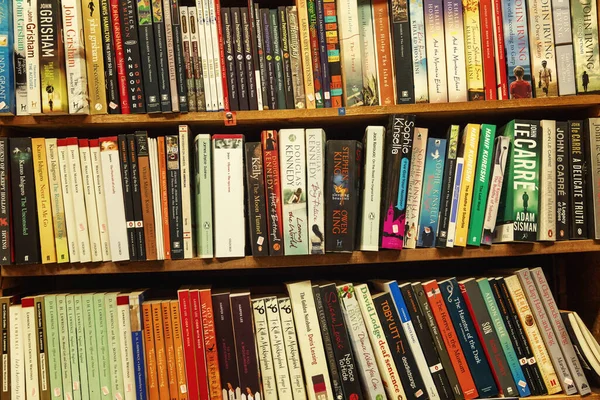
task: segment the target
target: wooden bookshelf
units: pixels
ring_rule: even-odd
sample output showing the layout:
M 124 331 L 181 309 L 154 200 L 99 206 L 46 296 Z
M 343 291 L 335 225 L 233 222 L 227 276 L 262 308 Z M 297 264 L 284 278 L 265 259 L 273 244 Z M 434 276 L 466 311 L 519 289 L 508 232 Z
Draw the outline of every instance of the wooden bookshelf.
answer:
M 463 259 L 530 256 L 575 253 L 600 252 L 600 242 L 591 240 L 545 243 L 500 244 L 489 247 L 440 249 L 420 249 L 399 251 L 360 252 L 305 256 L 249 257 L 230 259 L 197 259 L 113 263 L 115 262 L 75 264 L 44 264 L 2 266 L 2 276 L 8 277 L 105 274 L 160 272 L 255 269 L 326 266 L 357 264 L 401 263 L 420 262 L 442 260 L 458 260 Z
M 573 400 L 577 399 L 596 400 L 600 400 L 600 389 L 593 388 L 591 394 L 585 396 L 577 395 L 566 395 L 562 393 L 554 395 L 538 396 L 531 396 L 523 399 L 534 400 Z

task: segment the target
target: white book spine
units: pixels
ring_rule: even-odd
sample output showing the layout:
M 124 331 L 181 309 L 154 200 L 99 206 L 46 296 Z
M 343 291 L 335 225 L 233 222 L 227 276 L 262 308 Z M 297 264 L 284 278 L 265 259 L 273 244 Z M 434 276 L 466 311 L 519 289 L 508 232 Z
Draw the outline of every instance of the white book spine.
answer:
M 41 92 L 40 81 L 39 58 L 38 23 L 38 0 L 25 0 L 26 39 L 26 45 L 27 49 L 26 54 L 27 90 L 27 112 L 30 114 L 39 114 L 42 112 L 41 105 Z
M 464 102 L 468 101 L 467 84 L 464 25 L 462 5 L 460 1 L 450 0 L 443 0 L 444 16 L 445 48 L 447 64 L 448 102 Z M 429 56 L 429 46 L 427 50 Z
M 112 261 L 120 261 L 129 260 L 128 240 L 127 235 L 125 213 L 123 199 L 123 191 L 121 181 L 121 173 L 117 141 L 116 137 L 101 139 L 100 141 L 102 172 L 106 203 L 106 209 L 108 220 L 108 226 L 110 242 L 110 248 Z
M 360 22 L 358 16 L 358 7 L 357 0 L 336 0 L 337 10 L 337 20 L 340 51 L 341 56 L 340 58 L 342 74 L 343 92 L 343 102 L 345 107 L 358 106 L 363 105 L 363 90 L 362 92 L 363 77 L 361 55 L 361 49 Z
M 10 331 L 9 337 L 10 353 L 10 396 L 11 400 L 26 400 L 25 371 L 24 339 L 23 334 L 21 305 L 11 305 L 9 309 Z
M 211 146 L 211 140 L 210 135 L 206 134 L 196 135 L 194 142 L 195 146 L 195 161 L 197 165 L 195 169 L 196 177 L 195 193 L 196 205 L 195 213 L 196 221 L 196 248 L 198 257 L 203 258 L 213 258 L 213 246 L 212 201 Z
M 87 216 L 92 262 L 103 261 L 102 246 L 99 227 L 98 216 L 98 209 L 96 199 L 94 180 L 94 174 L 91 159 L 90 148 L 87 143 L 83 146 L 79 147 L 79 152 L 81 163 L 81 167 L 83 187 Z
M 278 303 L 280 312 L 281 324 L 283 339 L 285 350 L 285 356 L 287 360 L 289 372 L 291 387 L 293 395 L 293 400 L 306 400 L 306 392 L 302 372 L 302 366 L 299 353 L 298 343 L 293 315 L 290 298 L 288 297 L 278 298 Z
M 73 198 L 73 205 L 77 231 L 77 238 L 79 257 L 79 262 L 88 262 L 92 260 L 91 256 L 90 245 L 89 232 L 86 211 L 84 196 L 78 144 L 76 138 L 70 138 L 67 147 L 67 158 L 71 185 Z
M 318 231 L 322 233 L 323 240 L 311 240 L 310 254 L 325 254 L 325 242 L 324 237 L 325 227 L 324 223 L 325 219 L 325 204 L 324 195 L 325 191 L 324 170 L 324 161 L 326 141 L 325 133 L 323 129 L 306 129 L 306 152 L 307 174 L 307 202 L 309 232 L 313 232 L 317 226 Z M 309 233 L 309 236 L 314 234 Z
M 62 8 L 62 13 L 66 66 L 67 86 L 68 90 L 69 114 L 89 114 L 89 108 L 86 66 L 81 2 L 77 0 L 62 0 L 61 4 Z
M 109 354 L 109 365 L 111 376 L 111 391 L 115 399 L 124 399 L 123 377 L 122 368 L 119 329 L 119 316 L 117 306 L 117 293 L 113 292 L 105 294 L 106 320 Z
M 184 253 L 184 259 L 191 259 L 193 255 L 192 212 L 191 205 L 191 176 L 189 144 L 189 127 L 186 125 L 179 125 L 179 145 L 180 167 L 181 192 L 182 200 L 183 237 Z
M 171 15 L 171 0 L 162 0 L 162 5 L 165 30 L 167 61 L 169 76 L 169 84 L 172 107 L 172 112 L 180 112 L 178 90 L 177 86 L 175 58 L 175 51 L 173 43 L 173 25 L 172 20 L 179 17 Z
M 100 148 L 97 142 L 93 145 L 90 145 L 90 155 L 95 198 L 98 221 L 98 228 L 100 237 L 102 261 L 111 261 L 110 240 L 108 230 L 108 219 L 106 207 L 106 202 L 104 194 L 103 178 L 101 161 Z
M 484 234 L 482 237 L 487 240 L 485 244 L 491 244 L 491 240 L 495 228 L 498 211 L 501 192 L 504 179 L 504 171 L 508 154 L 508 150 L 510 145 L 510 139 L 505 136 L 500 136 L 496 138 L 492 171 L 492 175 L 490 181 L 490 186 L 486 208 L 483 229 Z M 490 238 L 488 243 L 487 239 L 487 234 Z
M 26 0 L 14 0 L 13 3 L 13 33 L 15 69 L 15 79 L 18 75 L 22 76 L 18 83 L 16 78 L 15 81 L 16 111 L 17 115 L 28 115 L 27 98 L 27 84 L 22 81 L 23 74 L 26 78 L 26 36 L 25 32 L 26 26 Z
M 415 103 L 429 102 L 429 90 L 427 70 L 427 59 L 425 33 L 425 25 L 423 0 L 409 0 L 410 26 L 410 31 L 412 50 L 413 74 L 415 95 Z
M 285 250 L 285 255 L 301 255 L 309 253 L 308 238 L 306 191 L 306 176 L 305 133 L 303 129 L 282 129 L 279 133 L 279 142 L 282 210 Z
M 70 361 L 70 351 L 68 330 L 64 328 L 68 325 L 67 319 L 66 296 L 67 295 L 61 294 L 56 295 L 56 300 L 58 316 L 58 325 L 62 328 L 58 330 L 59 334 L 60 350 L 60 361 L 62 376 L 62 395 L 64 399 L 73 399 L 71 366 Z
M 448 232 L 447 243 L 447 247 L 454 247 L 454 242 L 456 230 L 456 220 L 458 212 L 458 206 L 462 182 L 463 171 L 464 167 L 464 157 L 457 157 L 456 161 L 456 165 L 452 198 L 450 217 Z
M 210 20 L 208 6 L 205 0 L 197 0 L 196 5 L 198 16 L 198 28 L 200 47 L 203 76 L 205 92 L 207 111 L 218 111 L 218 106 L 216 96 L 216 87 L 214 79 L 214 64 L 212 61 L 212 36 L 210 28 Z
M 266 316 L 268 325 L 268 329 L 271 346 L 277 389 L 277 393 L 280 399 L 289 399 L 293 397 L 288 366 L 288 361 L 286 354 L 278 301 L 277 297 L 269 297 L 264 299 Z
M 131 324 L 129 302 L 120 301 L 118 300 L 129 296 L 125 295 L 119 295 L 117 298 L 117 304 L 119 339 L 121 352 L 120 356 L 122 368 L 123 378 L 124 400 L 135 400 L 136 396 L 133 352 Z
M 243 257 L 245 253 L 245 234 L 244 195 L 243 135 L 226 135 L 219 137 L 215 135 L 212 139 L 213 143 L 213 161 L 214 237 L 214 248 L 216 257 Z
M 151 170 L 152 189 L 155 227 L 155 231 L 157 251 L 157 258 L 160 260 L 164 260 L 164 244 L 162 220 L 162 211 L 160 193 L 159 177 L 156 139 L 148 137 L 150 166 Z
M 313 295 L 311 281 L 303 281 L 286 285 L 289 295 L 297 331 L 300 351 L 302 358 L 302 363 L 307 384 L 308 397 L 310 400 L 325 399 L 333 399 L 333 395 L 322 338 Z M 315 383 L 320 383 L 326 388 L 321 392 L 316 392 Z
M 379 251 L 379 237 L 381 201 L 381 190 L 383 171 L 384 145 L 385 128 L 380 126 L 368 126 L 363 140 L 364 146 L 365 161 L 364 168 L 364 184 L 362 202 L 362 213 L 360 251 Z
M 215 0 L 203 0 L 205 1 L 204 5 L 208 4 L 211 37 L 212 43 L 212 62 L 214 66 L 214 80 L 216 89 L 217 109 L 214 111 L 220 111 L 224 110 L 224 101 L 223 84 L 221 72 L 221 64 L 219 48 L 219 42 L 217 30 L 216 13 L 217 12 L 215 4 Z M 218 12 L 220 12 L 219 8 Z
M 556 241 L 556 141 L 556 121 L 552 120 L 540 120 L 542 140 L 540 182 L 539 205 L 539 212 L 540 210 L 538 229 L 537 231 L 538 235 L 537 239 L 541 241 Z
M 417 237 L 420 212 L 421 198 L 424 169 L 426 155 L 426 148 L 428 136 L 428 130 L 424 128 L 415 128 L 413 140 L 413 149 L 410 167 L 410 174 L 406 202 L 406 228 L 404 240 L 404 247 L 412 249 L 416 248 L 416 241 Z
M 527 1 L 528 11 L 528 32 L 529 36 L 532 86 L 532 97 L 554 97 L 558 96 L 558 87 L 556 77 L 556 62 L 552 7 L 547 0 L 531 0 Z
M 63 192 L 61 178 L 61 173 L 59 163 L 59 156 L 56 138 L 49 138 L 45 140 L 47 161 L 48 175 L 54 228 L 56 249 L 64 249 L 64 242 L 67 238 L 65 208 L 63 200 Z M 69 262 L 68 252 L 61 251 L 57 251 L 57 263 Z M 57 235 L 58 232 L 63 232 L 62 236 Z
M 256 343 L 258 350 L 258 355 L 260 367 L 260 373 L 262 380 L 264 400 L 277 400 L 278 396 L 276 379 L 272 355 L 269 331 L 265 307 L 264 299 L 252 299 L 252 304 L 254 319 L 254 329 L 256 336 Z
M 373 11 L 370 0 L 358 0 L 358 16 L 360 35 L 360 49 L 363 79 L 363 101 L 366 106 L 375 106 L 380 104 L 380 99 L 378 93 L 378 78 L 377 61 L 375 45 L 375 37 L 373 15 Z
M 368 400 L 375 400 L 386 397 L 385 391 L 373 348 L 371 344 L 365 323 L 358 303 L 355 296 L 347 293 L 355 294 L 352 284 L 336 286 L 341 302 L 343 317 L 345 321 L 353 350 L 357 363 L 357 367 L 364 392 Z
M 70 174 L 68 164 L 68 159 L 67 155 L 68 151 L 66 144 L 58 144 L 58 156 L 64 204 L 64 209 L 67 231 L 67 235 L 69 247 L 69 256 L 70 262 L 80 262 L 78 241 L 77 240 L 77 230 L 72 191 Z
M 39 386 L 38 364 L 36 344 L 38 339 L 36 326 L 36 312 L 34 300 L 32 297 L 23 299 L 21 311 L 21 318 L 23 341 L 25 376 L 26 400 L 38 400 L 40 391 Z
M 406 397 L 401 381 L 388 344 L 386 339 L 375 307 L 368 288 L 367 284 L 362 284 L 354 287 L 354 292 L 362 314 L 363 319 L 366 324 L 367 331 L 373 347 L 375 356 L 381 375 L 382 380 L 387 392 L 389 398 L 400 398 L 405 399 Z

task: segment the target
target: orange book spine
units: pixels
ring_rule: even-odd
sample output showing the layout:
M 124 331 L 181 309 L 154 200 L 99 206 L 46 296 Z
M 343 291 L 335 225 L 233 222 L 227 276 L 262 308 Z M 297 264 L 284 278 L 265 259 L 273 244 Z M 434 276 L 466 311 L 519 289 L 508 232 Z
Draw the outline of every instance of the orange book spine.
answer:
M 478 397 L 478 393 L 463 352 L 460 346 L 456 332 L 452 324 L 448 311 L 437 282 L 435 281 L 430 281 L 423 284 L 423 288 L 427 296 L 433 314 L 448 352 L 462 390 L 466 400 L 474 399 Z
M 211 289 L 203 289 L 199 291 L 200 295 L 201 309 L 202 323 L 205 345 L 207 368 L 210 396 L 211 400 L 220 400 L 222 397 L 221 389 L 222 391 L 216 339 L 215 336 L 214 317 L 212 303 Z
M 173 338 L 172 327 L 171 310 L 170 301 L 163 301 L 161 304 L 163 323 L 164 337 L 167 368 L 167 374 L 169 389 L 169 398 L 172 400 L 179 400 L 179 395 L 177 385 L 178 385 L 176 363 L 175 354 L 175 350 Z
M 156 355 L 154 337 L 154 333 L 152 317 L 152 308 L 149 302 L 142 303 L 143 327 L 145 346 L 146 363 L 147 383 L 149 400 L 160 400 L 157 382 L 157 370 Z
M 159 166 L 159 176 L 161 191 L 161 200 L 162 216 L 163 234 L 165 254 L 165 259 L 171 259 L 170 241 L 169 212 L 167 186 L 167 179 L 166 154 L 164 137 L 157 137 L 157 151 Z
M 179 304 L 177 300 L 170 301 L 171 311 L 171 323 L 175 357 L 175 363 L 177 374 L 177 380 L 179 392 L 179 400 L 188 400 L 187 387 L 183 342 L 181 332 L 181 325 L 179 309 Z
M 153 321 L 156 358 L 156 362 L 158 389 L 160 400 L 169 400 L 170 398 L 168 379 L 165 344 L 163 326 L 162 311 L 162 307 L 160 302 L 152 302 L 152 317 Z

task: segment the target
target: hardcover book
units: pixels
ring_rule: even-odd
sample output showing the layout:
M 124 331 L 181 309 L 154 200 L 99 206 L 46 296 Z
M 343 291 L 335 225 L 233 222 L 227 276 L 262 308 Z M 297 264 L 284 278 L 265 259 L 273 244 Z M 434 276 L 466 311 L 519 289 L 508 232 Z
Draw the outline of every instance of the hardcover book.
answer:
M 264 176 L 262 154 L 262 147 L 260 142 L 245 143 L 245 168 L 247 184 L 247 193 L 249 217 L 249 226 L 250 240 L 253 256 L 264 256 L 269 255 L 268 241 L 267 236 L 266 206 L 264 182 Z
M 406 198 L 406 216 L 404 242 L 404 248 L 415 248 L 418 236 L 418 229 L 420 210 L 424 167 L 427 152 L 426 148 L 428 132 L 427 128 L 415 128 L 414 133 L 410 174 L 408 178 L 408 186 Z
M 325 176 L 325 148 L 326 144 L 325 133 L 322 129 L 306 129 L 306 136 L 307 176 L 307 201 L 309 230 L 310 250 L 310 254 L 325 254 L 325 193 L 326 189 L 324 180 Z
M 577 87 L 577 94 L 583 94 L 600 90 L 600 50 L 598 46 L 597 4 L 591 1 L 587 2 L 574 1 L 570 1 L 571 9 L 571 20 L 572 24 L 571 31 L 573 38 L 573 46 Z
M 381 200 L 381 190 L 383 171 L 384 148 L 385 128 L 381 126 L 368 126 L 363 137 L 363 143 L 365 158 L 364 182 L 362 193 L 362 203 L 360 224 L 361 228 L 360 245 L 360 251 L 378 251 L 380 242 Z
M 425 103 L 429 101 L 430 97 L 430 93 L 428 83 L 427 65 L 428 57 L 426 49 L 426 29 L 431 29 L 431 26 L 426 27 L 424 14 L 425 10 L 423 0 L 409 0 L 411 42 L 413 53 L 413 77 L 415 85 L 415 103 Z M 444 47 L 443 42 L 440 47 L 432 41 L 430 48 L 431 53 L 438 51 Z M 431 86 L 432 94 L 431 98 L 435 101 L 438 99 L 435 90 L 442 87 L 435 84 Z M 429 66 L 437 68 L 431 72 L 436 75 L 442 73 L 436 64 L 436 61 L 432 61 Z M 430 35 L 433 37 L 434 33 L 430 31 Z M 433 20 L 428 18 L 428 22 Z M 429 18 L 429 10 L 427 10 Z
M 441 190 L 439 225 L 436 247 L 442 248 L 446 247 L 448 239 L 448 230 L 449 226 L 452 202 L 456 166 L 459 134 L 460 128 L 458 125 L 453 125 L 448 129 L 447 138 L 446 160 L 445 160 Z
M 429 101 L 432 103 L 448 102 L 448 92 L 446 59 L 444 55 L 444 50 L 446 46 L 444 34 L 443 20 L 442 16 L 444 12 L 443 7 L 442 0 L 424 0 L 425 36 L 427 40 L 426 53 Z M 420 99 L 416 97 L 416 89 L 415 91 L 415 99 L 418 103 Z M 415 81 L 415 86 L 423 83 Z
M 526 4 L 512 0 L 502 0 L 502 14 L 504 38 L 509 91 L 510 98 L 532 98 L 532 75 L 530 59 L 528 34 L 527 13 Z

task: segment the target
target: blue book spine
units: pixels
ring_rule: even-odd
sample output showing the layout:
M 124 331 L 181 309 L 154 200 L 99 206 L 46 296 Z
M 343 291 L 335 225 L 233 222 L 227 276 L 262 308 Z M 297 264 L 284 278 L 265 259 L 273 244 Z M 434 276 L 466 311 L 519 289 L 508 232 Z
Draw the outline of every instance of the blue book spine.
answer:
M 326 34 L 325 21 L 325 16 L 323 0 L 316 0 L 317 32 L 319 47 L 322 80 L 321 84 L 323 89 L 324 103 L 324 108 L 331 108 L 332 106 L 330 91 L 330 85 L 329 66 Z
M 490 285 L 488 279 L 482 279 L 478 281 L 478 285 L 496 331 L 512 375 L 519 393 L 520 397 L 530 396 L 531 392 L 520 365 L 519 360 L 514 350 L 509 336 L 501 316 Z
M 0 114 L 15 114 L 15 102 L 14 70 L 13 47 L 13 39 L 14 35 L 13 28 L 12 0 L 0 1 L 0 38 L 4 38 L 0 42 Z
M 389 290 L 390 295 L 391 294 L 402 323 L 403 324 L 411 321 L 410 315 L 398 285 L 396 281 L 390 281 L 385 284 Z
M 137 400 L 146 400 L 146 391 L 145 366 L 143 340 L 144 340 L 142 331 L 132 331 L 132 340 L 134 359 L 134 365 L 136 385 L 136 396 Z
M 418 247 L 435 247 L 438 228 L 442 184 L 443 179 L 447 140 L 438 138 L 428 138 L 427 153 L 425 164 L 423 185 L 421 201 L 421 208 L 417 244 Z
M 526 2 L 514 0 L 502 0 L 502 11 L 504 38 L 508 81 L 510 98 L 532 98 L 532 88 L 531 84 L 532 80 L 530 61 L 529 40 Z
M 447 243 L 447 247 L 453 247 L 455 235 L 458 206 L 459 199 L 462 182 L 462 178 L 464 166 L 464 157 L 457 157 L 456 164 L 455 180 L 454 181 L 451 208 L 451 212 L 449 225 L 448 232 Z
M 460 342 L 463 351 L 480 397 L 482 398 L 498 396 L 499 392 L 494 380 L 490 367 L 488 363 L 483 349 L 468 311 L 465 306 L 463 297 L 456 279 L 452 278 L 438 283 L 440 288 L 441 293 L 447 304 L 448 311 Z

